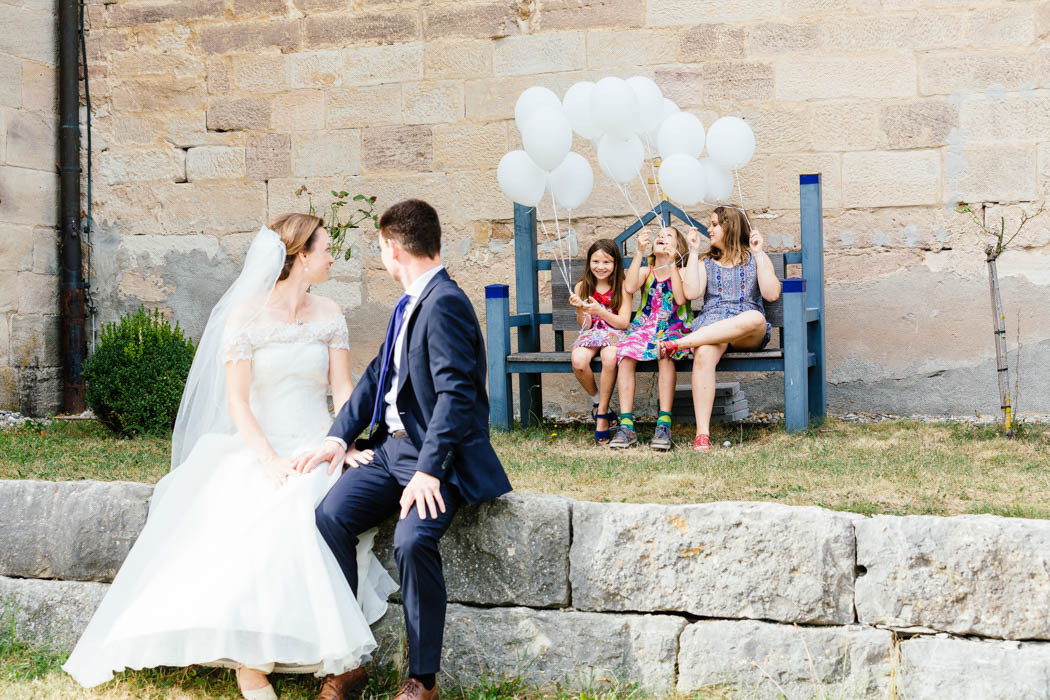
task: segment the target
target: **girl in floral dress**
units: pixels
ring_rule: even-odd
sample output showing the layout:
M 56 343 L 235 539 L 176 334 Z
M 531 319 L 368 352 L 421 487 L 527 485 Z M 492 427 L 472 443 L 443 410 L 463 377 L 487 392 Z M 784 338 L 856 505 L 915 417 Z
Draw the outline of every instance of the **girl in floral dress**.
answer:
M 709 430 L 715 392 L 715 369 L 724 352 L 730 347 L 739 350 L 759 350 L 769 342 L 771 327 L 765 318 L 763 301 L 774 302 L 780 297 L 781 285 L 769 257 L 763 250 L 763 237 L 751 228 L 742 210 L 719 206 L 712 212 L 708 231 L 711 247 L 699 263 L 700 234 L 695 228 L 690 230 L 689 239 L 690 254 L 685 273 L 686 295 L 704 296 L 704 305 L 693 326 L 692 332 L 675 341 L 664 343 L 661 352 L 678 353 L 687 348 L 695 348 L 692 388 L 697 431 L 693 447 L 697 452 L 710 450 Z
M 624 293 L 623 285 L 624 279 L 623 260 L 615 241 L 601 238 L 590 246 L 587 255 L 587 267 L 582 278 L 575 286 L 570 302 L 577 310 L 577 320 L 582 329 L 573 345 L 571 355 L 575 376 L 593 400 L 592 415 L 596 422 L 594 439 L 597 445 L 606 442 L 610 436 L 610 419 L 615 420 L 615 415 L 607 413 L 617 373 L 617 357 L 616 346 L 629 322 L 632 296 Z M 596 354 L 600 354 L 602 362 L 599 393 L 590 365 Z
M 608 446 L 615 448 L 627 448 L 638 443 L 633 421 L 633 409 L 637 361 L 658 361 L 659 415 L 655 432 L 649 447 L 662 451 L 671 450 L 671 415 L 676 379 L 674 360 L 690 356 L 686 349 L 661 358 L 659 348 L 660 342 L 675 340 L 687 333 L 692 317 L 679 266 L 687 258 L 687 242 L 674 227 L 663 227 L 652 242 L 652 256 L 642 266 L 642 252 L 649 248 L 650 237 L 647 231 L 639 234 L 638 253 L 633 259 L 625 280 L 625 290 L 629 295 L 642 288 L 643 294 L 642 304 L 618 346 L 619 374 L 620 426 Z

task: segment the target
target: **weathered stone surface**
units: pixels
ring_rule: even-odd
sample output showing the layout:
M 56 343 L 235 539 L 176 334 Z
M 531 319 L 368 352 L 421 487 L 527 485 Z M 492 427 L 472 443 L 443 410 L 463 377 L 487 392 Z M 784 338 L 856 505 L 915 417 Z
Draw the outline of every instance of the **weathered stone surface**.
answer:
M 422 83 L 404 83 L 403 88 L 403 118 L 406 123 L 418 124 L 454 123 L 462 120 L 464 112 L 464 93 L 462 81 L 441 81 Z
M 151 234 L 150 239 L 156 239 L 155 234 L 191 234 L 206 233 L 210 236 L 256 230 L 266 218 L 267 193 L 265 184 L 260 182 L 234 182 L 213 180 L 203 183 L 169 183 L 161 181 L 146 183 L 131 183 L 114 187 L 114 195 L 107 210 L 109 220 L 137 234 Z M 184 274 L 191 278 L 198 270 L 191 269 L 181 270 L 174 264 L 163 269 L 163 275 L 180 277 Z M 105 270 L 113 277 L 105 278 L 102 270 L 96 271 L 101 284 L 103 279 L 112 284 L 121 279 L 122 268 Z M 156 214 L 147 226 L 138 217 L 141 207 L 148 208 Z M 114 256 L 121 242 L 118 237 L 108 243 Z M 124 238 L 124 243 L 129 244 L 142 236 L 135 235 Z M 101 248 L 94 264 L 99 265 L 103 262 Z M 195 241 L 187 236 L 184 242 L 192 248 Z M 229 273 L 236 275 L 236 268 Z M 176 245 L 171 241 L 164 245 Z
M 431 128 L 423 126 L 390 126 L 365 129 L 362 133 L 362 166 L 364 171 L 430 171 L 433 150 Z
M 774 71 L 773 64 L 751 61 L 704 63 L 702 70 L 704 85 L 704 102 L 708 105 L 729 102 L 761 102 L 773 99 L 774 89 Z
M 271 126 L 274 130 L 289 132 L 319 130 L 325 127 L 324 91 L 316 89 L 299 89 L 275 95 L 272 101 Z
M 436 171 L 448 172 L 458 170 L 491 170 L 508 150 L 507 133 L 507 125 L 503 121 L 486 124 L 476 124 L 436 125 L 433 131 L 433 166 Z
M 483 505 L 463 508 L 440 543 L 449 601 L 481 605 L 505 605 L 539 607 L 558 607 L 569 605 L 569 576 L 568 565 L 571 501 L 562 497 L 511 494 Z M 377 536 L 376 552 L 386 567 L 397 577 L 392 549 L 393 523 L 388 521 Z
M 857 517 L 812 507 L 803 508 L 764 503 L 720 503 L 680 506 L 602 504 L 581 502 L 573 505 L 573 543 L 570 556 L 573 605 L 581 610 L 684 611 L 700 616 L 754 618 L 803 623 L 849 623 L 853 621 L 854 543 L 852 521 Z
M 245 165 L 245 149 L 241 147 L 203 146 L 188 149 L 186 157 L 186 176 L 188 180 L 219 179 L 237 179 L 244 178 L 246 174 Z
M 952 94 L 958 92 L 980 92 L 995 86 L 999 89 L 1014 91 L 1037 87 L 1045 76 L 1041 74 L 1038 56 L 1033 52 L 988 52 L 967 51 L 963 52 L 939 52 L 923 53 L 918 56 L 918 85 L 920 95 Z
M 817 172 L 821 173 L 822 196 L 823 206 L 829 208 L 837 208 L 842 206 L 842 188 L 840 154 L 830 154 L 812 153 L 805 155 L 776 155 L 770 157 L 770 206 L 779 209 L 791 209 L 798 208 L 800 191 L 799 174 Z
M 496 38 L 513 35 L 519 33 L 518 23 L 521 18 L 515 5 L 504 0 L 486 0 L 479 3 L 462 3 L 438 4 L 423 9 L 423 39 L 447 39 L 453 37 L 484 38 Z
M 205 61 L 198 56 L 176 55 L 143 51 L 126 51 L 115 54 L 110 60 L 109 67 L 113 74 L 121 76 L 168 76 L 201 78 L 205 73 Z
M 106 5 L 106 25 L 112 27 L 129 27 L 142 24 L 171 21 L 186 22 L 195 20 L 220 18 L 224 15 L 225 3 L 221 0 L 168 0 L 170 1 L 157 4 L 136 3 L 112 4 Z
M 1045 698 L 1050 687 L 1050 644 L 1034 643 L 1002 642 L 920 637 L 904 641 L 901 645 L 900 679 L 898 688 L 904 697 L 919 699 L 959 698 L 966 700 L 1012 700 L 1018 698 Z
M 281 134 L 262 133 L 250 135 L 246 149 L 246 171 L 248 179 L 257 180 L 267 180 L 273 178 L 287 177 L 291 172 L 291 139 L 289 134 Z
M 852 57 L 840 56 L 786 56 L 779 58 L 776 64 L 776 98 L 780 100 L 833 99 L 850 98 L 883 99 L 893 97 L 910 97 L 915 95 L 916 68 L 914 55 L 903 53 L 873 54 Z
M 1037 37 L 1037 7 L 1031 4 L 1014 6 L 1004 5 L 977 9 L 966 16 L 967 32 L 971 45 L 996 46 L 1011 48 L 1029 45 Z
M 880 146 L 891 149 L 906 149 L 940 147 L 948 144 L 951 131 L 959 126 L 959 107 L 949 102 L 937 98 L 885 105 L 880 107 L 878 112 L 880 135 Z
M 326 128 L 355 128 L 369 126 L 385 126 L 403 123 L 401 86 L 397 84 L 355 87 L 328 90 L 326 94 Z
M 678 31 L 671 29 L 601 29 L 587 32 L 587 65 L 593 69 L 613 68 L 629 66 L 644 66 L 669 63 L 679 60 L 677 47 Z
M 360 132 L 356 130 L 301 132 L 292 135 L 292 175 L 309 177 L 338 175 L 341 174 L 354 175 L 361 171 L 361 139 Z
M 21 224 L 54 226 L 57 222 L 58 204 L 58 173 L 8 166 L 0 169 L 0 221 Z
M 290 57 L 280 53 L 269 52 L 232 56 L 232 83 L 239 92 L 267 94 L 285 91 L 293 84 L 290 75 L 294 76 L 301 60 L 304 54 L 295 54 Z M 307 85 L 294 84 L 294 87 L 306 87 Z M 291 59 L 291 68 L 288 66 Z
M 689 695 L 713 686 L 731 686 L 743 697 L 769 698 L 794 697 L 885 697 L 891 680 L 893 633 L 860 626 L 834 627 L 802 627 L 754 621 L 701 621 L 686 627 L 680 639 L 678 693 Z
M 921 11 L 915 14 L 892 14 L 836 17 L 822 23 L 825 50 L 836 53 L 845 52 L 855 53 L 909 49 L 933 49 L 954 47 L 962 44 L 964 32 L 963 20 L 959 13 Z
M 1007 144 L 966 146 L 960 149 L 949 149 L 944 158 L 945 184 L 945 202 L 965 201 L 972 202 L 986 201 L 1001 202 L 1034 200 L 1038 193 L 1036 166 L 1037 153 L 1035 144 Z
M 646 4 L 646 23 L 651 26 L 694 24 L 705 22 L 753 21 L 776 17 L 780 13 L 779 0 L 744 0 L 728 3 L 715 0 L 648 0 Z
M 584 26 L 591 27 L 640 27 L 645 25 L 645 11 L 644 4 L 635 0 L 600 0 L 596 2 L 581 3 L 577 0 L 545 0 L 539 8 L 539 12 L 533 21 L 537 24 L 540 31 L 552 31 L 572 29 L 578 29 Z
M 747 45 L 749 54 L 754 56 L 798 52 L 812 52 L 818 49 L 821 41 L 820 27 L 815 24 L 808 24 L 765 23 L 748 28 L 747 34 Z
M 304 46 L 336 46 L 340 47 L 361 42 L 386 44 L 410 41 L 419 38 L 420 28 L 417 14 L 414 10 L 389 13 L 356 13 L 351 16 L 308 16 L 304 23 Z
M 668 66 L 657 68 L 654 72 L 653 79 L 661 89 L 664 96 L 678 104 L 680 108 L 686 109 L 698 107 L 703 104 L 704 90 L 704 82 L 701 67 L 684 65 L 682 66 Z M 712 120 L 701 120 L 706 122 L 709 126 Z
M 961 129 L 967 144 L 990 142 L 1009 142 L 1017 140 L 1040 140 L 1050 133 L 1050 95 L 1043 93 L 992 96 L 986 95 L 974 95 L 964 99 L 958 109 L 956 124 Z
M 60 311 L 59 307 L 58 278 L 52 274 L 38 274 L 31 272 L 23 272 L 18 274 L 18 310 L 20 314 L 30 314 L 57 315 Z
M 615 615 L 565 611 L 545 611 L 526 608 L 473 608 L 451 604 L 447 612 L 442 670 L 463 684 L 474 684 L 485 678 L 519 677 L 528 683 L 540 685 L 559 682 L 573 688 L 593 687 L 597 679 L 625 680 L 637 683 L 640 689 L 654 693 L 672 692 L 679 636 L 686 623 L 684 619 L 672 616 Z
M 12 30 L 0 32 L 0 53 L 36 61 L 51 66 L 58 66 L 58 24 L 52 12 L 43 12 L 20 8 L 7 3 L 0 3 L 0 27 L 12 28 Z
M 18 108 L 22 106 L 22 61 L 15 57 L 0 54 L 0 106 Z
M 138 113 L 145 112 L 199 110 L 205 103 L 205 83 L 197 78 L 164 78 L 151 76 L 130 78 L 122 81 L 112 89 L 112 105 L 115 111 L 122 113 Z
M 7 533 L 0 551 L 0 576 L 93 581 L 111 581 L 145 523 L 152 486 L 138 483 L 84 481 L 74 482 L 0 481 L 0 527 Z
M 504 39 L 495 44 L 493 65 L 496 76 L 527 75 L 575 70 L 586 68 L 586 41 L 584 32 L 567 32 L 561 33 L 517 36 Z
M 21 111 L 11 112 L 6 121 L 6 163 L 16 166 L 54 172 L 58 158 L 57 121 L 54 115 L 37 114 Z
M 856 582 L 856 608 L 860 622 L 898 627 L 922 627 L 947 632 L 1013 639 L 1050 639 L 1050 621 L 1041 602 L 1050 598 L 1050 522 L 983 515 L 942 518 L 927 516 L 880 516 L 856 522 L 858 566 L 867 570 Z
M 493 75 L 493 42 L 486 40 L 478 40 L 472 41 L 463 40 L 443 42 L 428 42 L 424 45 L 423 62 L 424 78 L 431 79 L 477 78 Z
M 941 157 L 939 152 L 932 150 L 898 152 L 869 152 L 847 153 L 842 155 L 843 207 L 856 207 L 902 206 L 938 203 L 940 196 L 941 168 Z
M 418 43 L 347 49 L 343 51 L 344 69 L 342 84 L 346 86 L 392 83 L 421 79 L 423 75 L 423 50 Z
M 819 103 L 813 107 L 812 120 L 809 126 L 813 149 L 824 151 L 870 150 L 876 146 L 879 135 L 879 120 L 876 108 L 867 102 L 850 102 Z
M 50 113 L 58 113 L 58 72 L 52 67 L 30 61 L 23 61 L 22 66 L 22 94 L 23 108 L 32 111 Z
M 269 100 L 262 98 L 216 98 L 208 101 L 206 122 L 208 130 L 221 131 L 260 129 L 269 128 L 271 116 L 271 104 Z
M 202 27 L 199 31 L 199 43 L 202 50 L 208 54 L 242 51 L 254 51 L 260 49 L 277 48 L 287 52 L 300 46 L 300 23 L 296 20 L 278 20 L 276 21 L 255 21 L 213 25 Z
M 91 582 L 62 581 L 10 578 L 0 576 L 0 614 L 5 621 L 13 620 L 14 633 L 16 638 L 36 646 L 63 652 L 70 652 L 84 630 L 108 589 L 108 584 Z
M 154 148 L 140 149 L 111 149 L 99 155 L 98 168 L 102 179 L 108 183 L 117 183 L 133 181 L 164 180 L 181 181 L 186 180 L 186 152 L 181 149 L 167 148 Z

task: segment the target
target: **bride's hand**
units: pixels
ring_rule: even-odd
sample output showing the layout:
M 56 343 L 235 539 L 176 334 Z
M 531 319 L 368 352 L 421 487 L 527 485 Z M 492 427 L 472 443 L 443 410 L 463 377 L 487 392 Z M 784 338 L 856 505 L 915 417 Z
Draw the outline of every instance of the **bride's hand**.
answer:
M 374 451 L 369 449 L 363 450 L 359 450 L 354 447 L 350 447 L 345 456 L 345 464 L 353 468 L 357 468 L 363 466 L 372 462 L 374 458 Z
M 266 476 L 278 486 L 282 486 L 286 481 L 288 476 L 295 473 L 294 465 L 291 459 L 275 455 L 262 462 Z
M 297 457 L 294 463 L 294 470 L 305 474 L 310 472 L 316 467 L 323 462 L 329 463 L 329 475 L 333 474 L 336 467 L 343 465 L 346 452 L 340 443 L 334 440 L 325 440 L 320 447 L 315 450 L 304 453 Z

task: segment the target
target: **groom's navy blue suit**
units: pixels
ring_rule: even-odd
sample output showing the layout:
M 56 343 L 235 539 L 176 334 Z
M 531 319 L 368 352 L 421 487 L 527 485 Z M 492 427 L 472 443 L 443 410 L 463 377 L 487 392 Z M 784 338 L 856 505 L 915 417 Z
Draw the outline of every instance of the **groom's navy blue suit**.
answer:
M 383 418 L 385 407 L 381 399 L 379 420 L 369 444 L 376 453 L 372 464 L 347 469 L 315 511 L 318 528 L 335 555 L 353 591 L 358 592 L 356 548 L 359 535 L 397 513 L 403 489 L 417 470 L 439 478 L 446 512 L 422 521 L 413 505 L 407 517 L 396 524 L 394 539 L 410 653 L 409 671 L 414 674 L 436 673 L 439 668 L 446 607 L 446 593 L 438 544 L 461 503 L 472 504 L 491 499 L 512 490 L 506 474 L 489 441 L 489 406 L 485 387 L 486 365 L 481 330 L 469 299 L 443 269 L 424 287 L 408 314 L 399 366 L 396 405 L 406 437 L 390 436 Z M 390 338 L 385 342 L 335 419 L 329 434 L 351 444 L 370 424 L 377 399 L 390 389 L 379 384 Z M 387 375 L 387 384 L 394 373 L 392 366 Z

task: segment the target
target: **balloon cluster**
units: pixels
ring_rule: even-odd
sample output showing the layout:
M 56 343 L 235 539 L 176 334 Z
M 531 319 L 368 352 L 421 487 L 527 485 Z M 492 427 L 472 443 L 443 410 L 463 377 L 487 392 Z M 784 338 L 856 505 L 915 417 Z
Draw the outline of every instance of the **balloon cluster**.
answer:
M 714 122 L 706 133 L 700 120 L 693 114 L 681 111 L 651 79 L 639 75 L 625 80 L 610 76 L 595 82 L 579 82 L 570 87 L 562 100 L 546 87 L 532 86 L 521 94 L 515 106 L 515 122 L 521 134 L 524 150 L 509 151 L 500 161 L 497 172 L 500 188 L 509 199 L 526 206 L 537 206 L 549 186 L 554 204 L 571 210 L 580 206 L 593 190 L 594 176 L 587 159 L 572 151 L 573 133 L 595 143 L 599 168 L 621 188 L 638 177 L 645 160 L 660 157 L 658 184 L 670 199 L 688 207 L 703 201 L 725 201 L 731 196 L 734 172 L 748 163 L 755 152 L 755 136 L 749 125 L 738 117 L 723 117 Z M 701 158 L 706 145 L 707 157 Z

